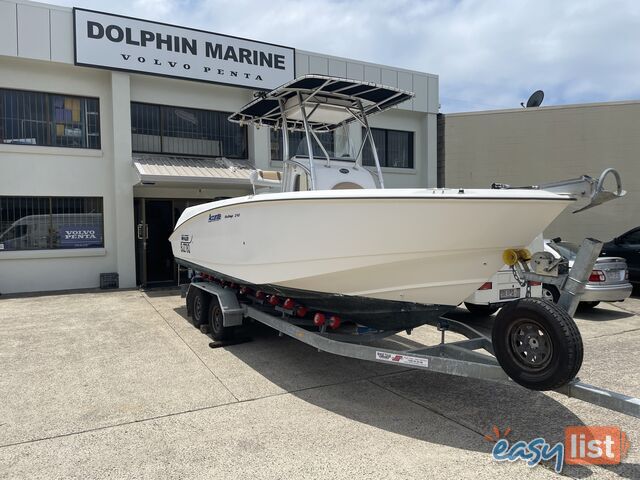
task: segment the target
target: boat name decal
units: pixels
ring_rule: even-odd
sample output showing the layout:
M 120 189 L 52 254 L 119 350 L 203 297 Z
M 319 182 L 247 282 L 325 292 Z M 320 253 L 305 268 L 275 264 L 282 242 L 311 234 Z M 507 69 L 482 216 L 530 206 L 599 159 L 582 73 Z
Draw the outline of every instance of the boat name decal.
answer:
M 428 369 L 428 359 L 424 358 L 406 355 L 389 353 L 390 352 L 376 351 L 376 360 L 380 360 L 395 363 L 405 364 L 423 367 Z
M 192 241 L 192 235 L 188 234 L 181 235 L 180 251 L 183 253 L 191 253 L 190 250 L 190 245 Z
M 208 222 L 213 222 L 221 220 L 222 216 L 221 214 L 209 214 Z

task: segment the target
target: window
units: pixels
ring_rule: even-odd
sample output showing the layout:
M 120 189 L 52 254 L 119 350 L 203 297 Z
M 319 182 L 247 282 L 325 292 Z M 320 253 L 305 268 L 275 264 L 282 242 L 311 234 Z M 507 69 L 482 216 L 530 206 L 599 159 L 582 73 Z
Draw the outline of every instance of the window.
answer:
M 290 131 L 288 135 L 289 145 L 289 156 L 292 157 L 296 154 L 306 156 L 308 155 L 308 151 L 305 132 L 297 131 Z M 271 129 L 271 161 L 282 161 L 282 131 Z M 316 133 L 319 139 L 327 151 L 331 156 L 334 151 L 334 132 Z M 313 138 L 312 140 L 314 157 L 324 158 L 324 154 Z
M 165 153 L 169 154 L 235 158 L 247 159 L 247 128 L 228 121 L 229 113 L 140 103 L 132 102 L 131 107 L 132 147 L 133 152 L 150 153 Z
M 0 259 L 2 251 L 54 249 L 99 248 L 104 247 L 103 230 L 103 200 L 99 197 L 26 197 L 0 196 Z
M 63 147 L 100 149 L 100 130 L 99 99 L 16 90 L 0 89 L 0 142 L 6 144 L 35 145 Z
M 413 153 L 414 151 L 414 132 L 372 128 L 372 132 L 381 167 L 406 168 L 414 168 L 414 163 Z M 363 164 L 367 166 L 375 166 L 372 149 L 368 141 L 363 151 Z M 363 128 L 363 140 L 366 131 Z

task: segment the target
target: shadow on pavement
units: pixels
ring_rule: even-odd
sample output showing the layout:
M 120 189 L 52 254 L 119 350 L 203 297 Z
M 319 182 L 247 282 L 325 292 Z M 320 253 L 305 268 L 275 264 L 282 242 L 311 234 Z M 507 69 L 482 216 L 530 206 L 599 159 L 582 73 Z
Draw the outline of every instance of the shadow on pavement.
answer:
M 320 353 L 313 348 L 287 337 L 280 338 L 274 330 L 256 322 L 243 328 L 255 340 L 248 344 L 222 347 L 265 378 L 304 401 L 354 421 L 429 443 L 436 443 L 450 447 L 490 454 L 493 444 L 483 438 L 495 425 L 502 431 L 508 427 L 512 430 L 508 437 L 511 443 L 520 440 L 528 441 L 541 436 L 550 444 L 564 441 L 564 429 L 568 426 L 584 426 L 582 420 L 566 407 L 549 396 L 539 392 L 528 390 L 515 384 L 504 384 L 382 365 L 380 373 L 374 373 L 378 364 Z M 368 365 L 370 369 L 363 368 L 360 379 L 348 378 L 328 385 L 320 383 L 308 388 L 292 391 L 292 378 L 299 375 L 321 377 L 321 372 L 329 363 L 335 369 L 353 372 L 353 361 Z M 640 478 L 640 464 L 624 464 L 604 467 L 625 478 Z M 576 478 L 586 478 L 599 473 L 583 466 L 565 465 L 561 475 Z M 188 321 L 185 307 L 174 310 Z M 405 339 L 401 337 L 402 344 L 422 345 Z M 548 461 L 543 468 L 553 468 Z M 464 316 L 462 310 L 456 316 Z

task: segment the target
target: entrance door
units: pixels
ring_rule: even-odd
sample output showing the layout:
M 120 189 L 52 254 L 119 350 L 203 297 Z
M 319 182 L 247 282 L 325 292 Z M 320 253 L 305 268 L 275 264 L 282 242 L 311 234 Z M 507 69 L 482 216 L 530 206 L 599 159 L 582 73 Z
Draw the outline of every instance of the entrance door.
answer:
M 145 199 L 145 218 L 148 229 L 148 233 L 146 241 L 146 284 L 162 283 L 174 281 L 174 261 L 170 244 L 168 239 L 173 230 L 173 216 L 172 201 L 168 200 L 157 200 Z
M 135 198 L 134 203 L 136 230 L 136 260 L 137 284 L 146 287 L 160 286 L 187 282 L 186 270 L 179 271 L 173 257 L 170 243 L 168 239 L 173 230 L 175 223 L 186 207 L 196 205 L 208 200 L 168 199 L 157 199 Z

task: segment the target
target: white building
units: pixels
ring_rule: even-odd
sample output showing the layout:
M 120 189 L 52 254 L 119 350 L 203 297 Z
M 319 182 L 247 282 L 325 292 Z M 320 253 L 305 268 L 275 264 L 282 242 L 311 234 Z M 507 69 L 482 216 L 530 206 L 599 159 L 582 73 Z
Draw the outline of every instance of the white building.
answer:
M 318 73 L 385 84 L 415 92 L 415 98 L 399 107 L 371 118 L 387 187 L 436 186 L 436 116 L 438 109 L 438 77 L 433 75 L 302 51 L 286 47 L 119 16 L 23 1 L 0 0 L 0 293 L 98 287 L 101 273 L 118 272 L 120 288 L 178 281 L 167 238 L 179 213 L 190 204 L 249 193 L 248 168 L 279 169 L 279 136 L 272 137 L 268 129 L 256 130 L 227 122 L 227 116 L 252 99 L 255 90 L 269 90 L 302 74 Z M 348 132 L 355 144 L 360 139 L 361 130 L 352 124 Z

